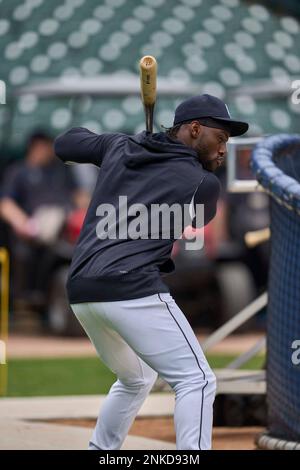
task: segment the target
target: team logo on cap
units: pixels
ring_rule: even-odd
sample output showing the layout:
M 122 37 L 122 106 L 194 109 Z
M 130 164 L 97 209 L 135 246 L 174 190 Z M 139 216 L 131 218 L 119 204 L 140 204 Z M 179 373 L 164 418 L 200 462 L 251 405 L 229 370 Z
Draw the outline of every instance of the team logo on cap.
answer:
M 231 119 L 231 116 L 227 105 L 224 103 L 229 116 Z

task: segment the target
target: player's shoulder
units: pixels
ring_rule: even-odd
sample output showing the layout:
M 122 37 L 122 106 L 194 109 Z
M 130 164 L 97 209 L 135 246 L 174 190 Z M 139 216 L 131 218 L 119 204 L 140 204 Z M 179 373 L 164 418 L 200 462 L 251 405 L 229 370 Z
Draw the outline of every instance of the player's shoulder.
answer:
M 221 184 L 219 178 L 213 173 L 209 171 L 205 170 L 203 170 L 201 180 L 198 187 L 198 192 L 204 193 L 208 196 L 213 197 L 213 196 L 218 197 L 221 191 Z
M 203 183 L 207 186 L 214 188 L 220 188 L 221 184 L 219 178 L 212 172 L 207 170 L 203 170 L 203 179 L 202 183 Z

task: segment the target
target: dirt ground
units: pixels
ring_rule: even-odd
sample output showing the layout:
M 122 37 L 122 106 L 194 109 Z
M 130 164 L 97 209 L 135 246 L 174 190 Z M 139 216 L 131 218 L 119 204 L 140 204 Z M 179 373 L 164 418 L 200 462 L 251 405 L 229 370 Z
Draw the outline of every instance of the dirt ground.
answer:
M 256 436 L 264 430 L 260 427 L 215 427 L 213 431 L 213 450 L 255 450 L 255 445 L 254 441 Z M 172 417 L 158 417 L 152 418 L 137 417 L 129 432 L 132 435 L 146 437 L 174 443 L 176 443 L 174 426 Z M 95 425 L 95 420 L 89 419 L 62 419 L 47 421 L 49 423 L 54 423 L 64 425 L 70 425 L 82 427 L 88 427 L 93 428 Z
M 53 337 L 54 336 L 32 335 L 10 334 L 7 343 L 7 353 L 9 358 L 44 357 L 85 357 L 96 356 L 95 350 L 90 341 L 87 337 L 75 338 Z M 249 333 L 245 334 L 239 334 L 233 335 L 222 341 L 209 351 L 212 354 L 224 354 L 233 355 L 243 353 L 257 342 L 264 335 L 261 333 Z M 195 332 L 201 344 L 207 335 L 202 334 Z

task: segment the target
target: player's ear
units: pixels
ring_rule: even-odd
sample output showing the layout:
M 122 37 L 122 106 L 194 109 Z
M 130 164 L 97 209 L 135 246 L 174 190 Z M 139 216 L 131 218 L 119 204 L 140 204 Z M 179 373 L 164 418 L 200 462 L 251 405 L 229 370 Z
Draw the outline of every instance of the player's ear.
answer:
M 190 129 L 191 137 L 195 139 L 196 138 L 197 138 L 202 134 L 203 130 L 203 126 L 197 121 L 192 121 L 190 125 Z

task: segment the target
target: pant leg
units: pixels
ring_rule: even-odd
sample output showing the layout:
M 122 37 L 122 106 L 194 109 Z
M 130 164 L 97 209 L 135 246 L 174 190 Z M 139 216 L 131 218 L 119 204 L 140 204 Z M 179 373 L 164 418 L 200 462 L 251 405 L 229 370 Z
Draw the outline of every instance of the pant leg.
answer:
M 211 443 L 213 408 L 216 386 L 215 377 L 209 366 L 198 341 L 190 325 L 170 294 L 163 293 L 132 300 L 100 303 L 105 313 L 105 317 L 113 330 L 117 331 L 120 335 L 139 357 L 169 383 L 175 393 L 175 410 L 174 415 L 177 449 L 190 450 L 211 449 Z M 99 309 L 99 303 L 91 304 L 95 312 Z
M 103 362 L 117 375 L 118 379 L 112 386 L 101 408 L 96 425 L 89 446 L 89 450 L 109 450 L 120 449 L 125 439 L 137 413 L 151 389 L 157 378 L 157 373 L 153 370 L 141 359 L 136 354 L 120 335 L 110 327 L 104 316 L 104 312 L 101 303 L 93 304 L 83 303 L 70 306 L 90 338 Z

